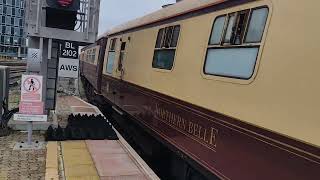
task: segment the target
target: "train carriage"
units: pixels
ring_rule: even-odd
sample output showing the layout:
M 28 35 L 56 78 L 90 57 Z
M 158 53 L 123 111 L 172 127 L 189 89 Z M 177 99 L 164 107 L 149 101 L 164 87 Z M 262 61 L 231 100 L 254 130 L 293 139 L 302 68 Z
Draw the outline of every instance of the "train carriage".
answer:
M 100 94 L 101 86 L 101 82 L 102 66 L 105 50 L 107 39 L 106 37 L 100 37 L 97 41 L 97 42 L 81 49 L 80 58 L 80 72 L 82 76 L 82 77 L 87 78 L 86 79 L 88 83 L 84 85 L 87 87 L 90 86 L 93 93 L 95 91 Z
M 320 162 L 320 117 L 317 112 L 320 108 L 320 86 L 318 82 L 320 62 L 316 53 L 319 49 L 317 31 L 319 27 L 317 9 L 320 2 L 315 1 L 261 0 L 208 0 L 204 1 L 186 0 L 120 26 L 106 33 L 104 37 L 107 42 L 103 48 L 106 52 L 100 54 L 101 58 L 97 67 L 101 69 L 101 76 L 96 76 L 101 84 L 99 88 L 92 86 L 100 91 L 94 95 L 109 103 L 118 114 L 124 114 L 171 150 L 178 158 L 162 157 L 157 145 L 147 143 L 139 132 L 133 131 L 133 136 L 142 141 L 141 148 L 155 156 L 161 156 L 153 161 L 160 163 L 167 163 L 171 170 L 169 177 L 175 179 L 313 179 L 319 178 Z

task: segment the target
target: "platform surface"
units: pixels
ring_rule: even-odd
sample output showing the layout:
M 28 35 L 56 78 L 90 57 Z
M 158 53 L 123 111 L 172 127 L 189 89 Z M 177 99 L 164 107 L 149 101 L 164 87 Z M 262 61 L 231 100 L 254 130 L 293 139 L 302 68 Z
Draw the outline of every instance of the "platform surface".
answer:
M 57 179 L 84 179 L 93 180 L 97 179 L 106 180 L 147 180 L 152 179 L 156 180 L 159 179 L 153 171 L 123 138 L 119 133 L 115 130 L 120 140 L 93 140 L 73 141 L 53 142 L 49 142 L 47 146 L 46 179 L 54 180 Z M 63 96 L 58 98 L 58 105 L 56 115 L 63 114 L 68 114 L 72 113 L 77 114 L 102 114 L 98 108 L 74 96 Z M 63 124 L 61 116 L 58 123 Z

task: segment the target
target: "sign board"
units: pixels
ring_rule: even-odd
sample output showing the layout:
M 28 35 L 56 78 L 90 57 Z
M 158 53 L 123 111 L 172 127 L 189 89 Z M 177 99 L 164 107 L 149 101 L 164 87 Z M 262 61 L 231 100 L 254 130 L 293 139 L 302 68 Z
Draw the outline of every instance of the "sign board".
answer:
M 41 53 L 40 49 L 30 48 L 28 48 L 27 57 L 27 69 L 30 71 L 40 71 L 41 67 Z
M 78 59 L 60 58 L 59 59 L 58 76 L 61 77 L 74 78 L 78 78 L 79 70 L 79 61 Z
M 42 102 L 20 102 L 19 107 L 19 113 L 23 114 L 34 115 L 43 115 L 44 113 L 44 103 Z
M 77 42 L 65 41 L 64 41 L 60 43 L 60 52 L 59 57 L 63 58 L 78 59 L 79 57 L 79 46 Z
M 47 120 L 47 115 L 36 115 L 20 114 L 14 114 L 14 120 L 17 121 L 22 121 L 37 122 L 46 122 Z
M 42 93 L 43 77 L 39 75 L 22 75 L 21 86 L 21 101 L 24 102 L 41 102 L 42 100 Z

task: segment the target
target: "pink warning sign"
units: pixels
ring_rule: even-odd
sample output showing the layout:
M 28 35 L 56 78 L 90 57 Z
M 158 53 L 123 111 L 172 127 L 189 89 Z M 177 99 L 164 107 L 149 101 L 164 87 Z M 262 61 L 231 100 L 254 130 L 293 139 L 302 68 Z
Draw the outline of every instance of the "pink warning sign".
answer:
M 42 100 L 42 89 L 43 77 L 38 75 L 22 75 L 21 88 L 21 101 L 24 102 L 41 102 Z
M 37 115 L 42 115 L 44 112 L 44 103 L 42 102 L 20 102 L 19 107 L 19 112 L 20 114 Z

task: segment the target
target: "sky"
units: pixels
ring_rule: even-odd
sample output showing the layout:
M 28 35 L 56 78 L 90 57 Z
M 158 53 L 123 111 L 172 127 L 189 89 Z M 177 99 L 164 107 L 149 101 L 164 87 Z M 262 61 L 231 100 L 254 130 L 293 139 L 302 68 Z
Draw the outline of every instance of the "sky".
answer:
M 106 31 L 116 26 L 126 22 L 133 19 L 143 16 L 147 14 L 155 11 L 161 9 L 163 5 L 176 2 L 174 1 L 176 0 L 101 0 L 100 7 L 99 33 L 99 35 L 104 33 Z

